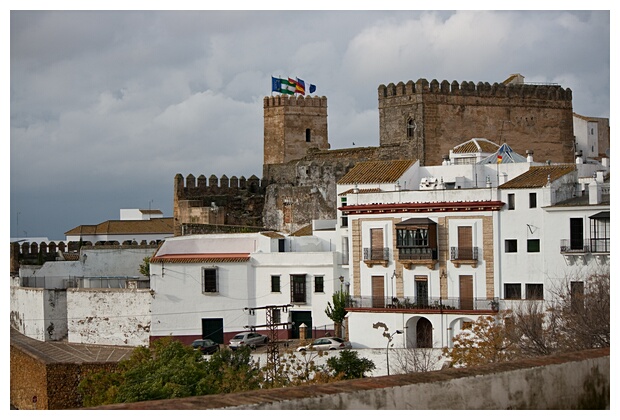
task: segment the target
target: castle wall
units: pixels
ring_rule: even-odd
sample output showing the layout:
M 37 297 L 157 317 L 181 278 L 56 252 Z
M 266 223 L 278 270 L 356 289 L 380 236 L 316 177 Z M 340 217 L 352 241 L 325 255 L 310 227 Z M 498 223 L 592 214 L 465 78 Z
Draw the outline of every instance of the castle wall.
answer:
M 500 143 L 507 143 L 518 153 L 524 155 L 527 149 L 534 149 L 539 160 L 550 160 L 554 162 L 571 162 L 573 156 L 572 92 L 557 85 L 510 85 L 466 82 L 460 83 L 434 80 L 429 84 L 424 78 L 415 82 L 379 85 L 380 145 L 397 144 L 403 146 L 401 156 L 420 160 L 421 165 L 441 165 L 443 154 L 453 147 L 471 138 L 480 137 Z M 407 136 L 407 121 L 411 118 L 416 123 L 412 138 Z
M 208 180 L 203 174 L 197 178 L 190 173 L 185 179 L 180 173 L 175 176 L 174 187 L 173 214 L 174 218 L 174 236 L 183 235 L 183 224 L 240 225 L 254 227 L 262 226 L 262 215 L 264 203 L 264 195 L 267 183 L 254 175 L 247 179 L 243 176 L 239 178 L 235 176 L 229 178 L 225 175 L 218 179 L 215 175 L 211 175 Z

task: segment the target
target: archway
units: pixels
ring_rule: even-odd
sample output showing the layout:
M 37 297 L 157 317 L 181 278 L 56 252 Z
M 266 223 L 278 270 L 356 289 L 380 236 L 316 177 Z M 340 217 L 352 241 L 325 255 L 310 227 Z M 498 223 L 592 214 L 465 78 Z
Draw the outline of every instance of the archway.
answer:
M 426 318 L 420 318 L 417 323 L 416 332 L 416 348 L 432 348 L 433 338 L 433 330 L 431 322 Z
M 407 348 L 433 348 L 433 327 L 431 321 L 424 317 L 417 316 L 409 319 L 406 324 L 407 337 L 406 338 L 406 344 Z

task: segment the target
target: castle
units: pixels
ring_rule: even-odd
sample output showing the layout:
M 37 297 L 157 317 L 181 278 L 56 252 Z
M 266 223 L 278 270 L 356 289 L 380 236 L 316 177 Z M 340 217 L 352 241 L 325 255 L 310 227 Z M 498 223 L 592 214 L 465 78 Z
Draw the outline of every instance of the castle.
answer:
M 418 160 L 421 165 L 440 165 L 451 148 L 471 138 L 487 138 L 499 144 L 508 143 L 519 154 L 526 154 L 526 150 L 534 150 L 538 161 L 572 162 L 576 153 L 573 125 L 572 92 L 556 84 L 524 84 L 523 76 L 516 74 L 500 83 L 453 82 L 421 79 L 378 86 L 379 146 L 331 150 L 328 140 L 327 97 L 271 96 L 264 98 L 264 147 L 263 174 L 261 179 L 254 175 L 248 179 L 210 176 L 208 186 L 204 174 L 199 177 L 176 175 L 174 186 L 174 209 L 175 235 L 216 231 L 250 231 L 262 228 L 293 233 L 317 219 L 334 219 L 336 215 L 336 184 L 356 163 L 364 161 L 410 159 Z

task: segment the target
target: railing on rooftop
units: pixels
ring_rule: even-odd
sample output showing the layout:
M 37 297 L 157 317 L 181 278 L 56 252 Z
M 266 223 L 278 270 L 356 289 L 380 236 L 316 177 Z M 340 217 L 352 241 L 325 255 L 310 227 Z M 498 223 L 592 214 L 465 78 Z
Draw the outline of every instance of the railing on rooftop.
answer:
M 95 288 L 102 289 L 150 289 L 150 280 L 137 277 L 126 276 L 116 277 L 82 277 L 72 276 L 68 277 L 54 276 L 23 276 L 20 280 L 21 287 L 30 288 L 55 289 L 65 289 L 72 288 L 91 289 Z

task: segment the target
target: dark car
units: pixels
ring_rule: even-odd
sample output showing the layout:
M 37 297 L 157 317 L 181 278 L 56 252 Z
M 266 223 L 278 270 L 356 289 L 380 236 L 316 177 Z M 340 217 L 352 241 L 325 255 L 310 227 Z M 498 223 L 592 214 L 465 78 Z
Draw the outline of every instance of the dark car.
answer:
M 204 354 L 213 354 L 219 350 L 219 344 L 209 339 L 202 339 L 200 340 L 196 340 L 192 343 L 192 347 L 197 350 L 200 350 Z

